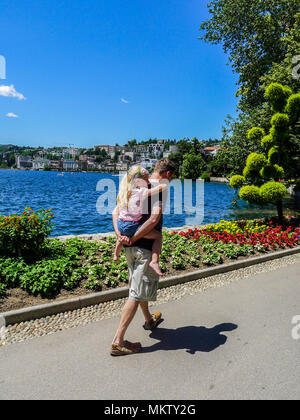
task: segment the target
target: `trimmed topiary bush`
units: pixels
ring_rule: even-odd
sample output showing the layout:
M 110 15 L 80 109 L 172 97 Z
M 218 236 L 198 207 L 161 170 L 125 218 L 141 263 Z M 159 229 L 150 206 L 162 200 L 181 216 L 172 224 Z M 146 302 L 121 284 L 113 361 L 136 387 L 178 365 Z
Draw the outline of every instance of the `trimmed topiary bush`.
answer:
M 244 184 L 248 183 L 253 185 L 242 186 L 242 177 L 237 179 L 232 177 L 231 184 L 233 188 L 240 188 L 239 197 L 249 203 L 258 204 L 275 204 L 277 207 L 279 222 L 283 223 L 283 217 L 282 200 L 286 193 L 286 188 L 281 184 L 278 181 L 284 178 L 285 172 L 289 167 L 289 143 L 291 135 L 290 126 L 300 119 L 300 94 L 293 95 L 293 93 L 289 87 L 283 86 L 278 83 L 271 83 L 266 90 L 265 96 L 268 100 L 274 113 L 271 119 L 271 129 L 267 136 L 262 129 L 255 127 L 248 131 L 248 138 L 255 139 L 259 142 L 265 154 L 253 153 L 249 154 L 243 174 L 245 180 Z
M 246 167 L 247 167 L 249 171 L 260 171 L 263 166 L 267 163 L 267 159 L 266 158 L 263 154 L 251 153 L 248 157 L 246 163 Z
M 278 146 L 274 146 L 269 150 L 268 155 L 268 159 L 269 163 L 273 165 L 278 163 L 279 161 L 279 150 Z
M 260 172 L 260 176 L 261 175 L 263 179 L 268 179 L 272 178 L 275 180 L 283 179 L 284 177 L 284 169 L 278 165 L 276 164 L 274 165 L 270 164 L 265 165 Z
M 235 189 L 237 189 L 241 187 L 245 184 L 245 177 L 240 175 L 234 175 L 230 180 L 230 186 Z
M 268 135 L 264 137 L 263 138 L 261 141 L 261 145 L 264 150 L 269 150 L 274 144 L 273 140 L 271 135 Z
M 261 142 L 262 139 L 266 134 L 264 130 L 258 127 L 253 127 L 255 128 L 250 129 L 248 133 L 248 139 L 254 141 L 258 142 L 257 143 Z
M 278 182 L 272 182 L 272 181 L 265 184 L 260 187 L 260 195 L 265 202 L 267 202 L 275 204 L 280 203 L 287 192 L 285 186 Z
M 271 107 L 274 112 L 283 112 L 285 108 L 287 101 L 287 100 L 292 93 L 291 89 L 282 85 L 278 83 L 271 83 L 267 88 L 265 92 L 265 96 L 271 105 Z
M 241 187 L 239 194 L 240 198 L 250 203 L 257 204 L 262 204 L 262 201 L 260 195 L 260 191 L 259 187 L 253 185 L 249 186 L 245 186 Z
M 291 95 L 288 100 L 287 103 L 285 110 L 285 111 L 288 115 L 289 116 L 291 121 L 294 123 L 298 121 L 300 117 L 300 93 L 292 95 Z
M 271 122 L 272 126 L 275 127 L 276 130 L 281 131 L 285 131 L 288 129 L 289 125 L 289 118 L 287 114 L 277 113 L 272 117 Z

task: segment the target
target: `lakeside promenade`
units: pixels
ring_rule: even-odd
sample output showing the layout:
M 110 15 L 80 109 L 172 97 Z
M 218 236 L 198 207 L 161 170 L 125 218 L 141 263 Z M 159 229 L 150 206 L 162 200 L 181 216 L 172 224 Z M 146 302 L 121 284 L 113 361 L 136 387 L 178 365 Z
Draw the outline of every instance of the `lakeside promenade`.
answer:
M 162 310 L 164 321 L 152 334 L 143 330 L 141 313 L 137 315 L 128 332 L 128 340 L 142 341 L 143 351 L 139 354 L 114 359 L 108 354 L 112 335 L 118 323 L 119 309 L 115 313 L 107 306 L 107 318 L 90 323 L 87 318 L 78 328 L 64 329 L 55 333 L 48 318 L 49 329 L 45 336 L 1 347 L 0 352 L 0 399 L 63 399 L 80 400 L 185 399 L 286 399 L 291 400 L 300 398 L 300 390 L 298 384 L 300 369 L 298 358 L 300 341 L 292 338 L 292 318 L 299 314 L 299 285 L 300 256 L 298 254 L 219 276 L 217 281 L 211 278 L 204 288 L 194 289 L 195 283 L 177 287 L 177 297 L 165 302 L 162 295 L 152 308 Z

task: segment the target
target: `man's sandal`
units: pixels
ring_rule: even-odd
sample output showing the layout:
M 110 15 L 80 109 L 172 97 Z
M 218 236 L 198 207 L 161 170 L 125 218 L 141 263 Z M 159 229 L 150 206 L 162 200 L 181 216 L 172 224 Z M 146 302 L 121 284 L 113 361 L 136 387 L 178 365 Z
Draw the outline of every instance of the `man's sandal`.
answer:
M 143 326 L 145 330 L 154 330 L 158 325 L 161 321 L 162 314 L 160 314 L 162 313 L 158 311 L 153 314 L 152 313 L 152 318 L 150 322 L 145 322 L 144 326 Z
M 139 343 L 132 343 L 126 340 L 125 340 L 122 346 L 114 344 L 112 344 L 110 354 L 113 356 L 120 356 L 138 353 L 141 352 L 142 348 L 141 344 Z

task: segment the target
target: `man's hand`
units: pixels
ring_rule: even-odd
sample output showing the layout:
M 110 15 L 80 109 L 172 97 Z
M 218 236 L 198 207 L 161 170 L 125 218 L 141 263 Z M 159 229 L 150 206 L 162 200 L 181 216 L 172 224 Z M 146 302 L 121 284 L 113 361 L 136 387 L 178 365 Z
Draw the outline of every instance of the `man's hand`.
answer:
M 120 242 L 124 245 L 132 246 L 131 245 L 131 240 L 130 238 L 126 236 L 122 236 L 120 233 L 118 236 L 119 243 Z
M 131 239 L 131 243 L 132 245 L 137 241 L 145 236 L 154 229 L 157 224 L 158 224 L 162 214 L 162 208 L 160 207 L 154 207 L 152 211 L 152 213 L 150 217 L 135 234 Z

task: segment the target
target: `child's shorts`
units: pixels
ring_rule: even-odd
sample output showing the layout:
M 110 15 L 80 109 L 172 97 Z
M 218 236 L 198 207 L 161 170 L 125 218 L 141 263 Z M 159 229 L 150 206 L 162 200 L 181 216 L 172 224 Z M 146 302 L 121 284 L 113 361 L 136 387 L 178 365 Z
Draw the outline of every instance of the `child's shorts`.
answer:
M 118 220 L 118 228 L 121 234 L 125 236 L 131 237 L 134 236 L 134 235 L 141 226 L 140 222 L 134 222 L 124 221 Z

